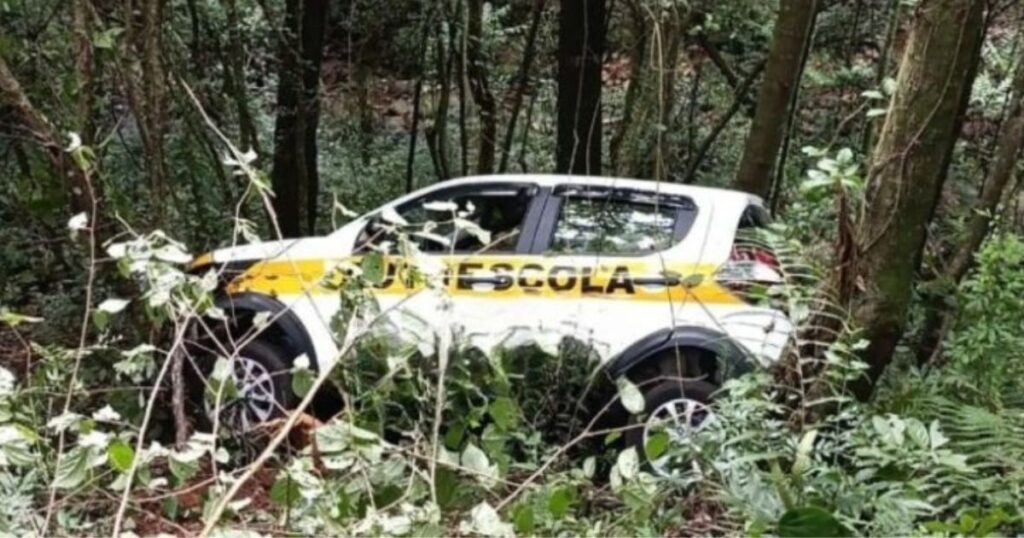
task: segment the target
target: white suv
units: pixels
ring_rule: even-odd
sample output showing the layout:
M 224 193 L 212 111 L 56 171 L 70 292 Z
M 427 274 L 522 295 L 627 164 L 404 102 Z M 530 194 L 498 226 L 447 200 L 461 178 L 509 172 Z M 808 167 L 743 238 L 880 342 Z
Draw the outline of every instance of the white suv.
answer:
M 463 178 L 430 185 L 356 219 L 327 236 L 262 243 L 218 250 L 195 260 L 194 271 L 219 270 L 224 284 L 218 304 L 231 316 L 237 329 L 246 329 L 260 312 L 271 312 L 273 323 L 237 353 L 233 373 L 241 396 L 227 422 L 242 430 L 276 415 L 295 403 L 288 377 L 294 359 L 305 354 L 315 369 L 332 368 L 340 349 L 329 323 L 341 304 L 339 293 L 324 286 L 324 279 L 341 263 L 393 241 L 393 222 L 406 223 L 410 229 L 431 221 L 412 235 L 426 256 L 448 267 L 444 285 L 451 318 L 469 338 L 485 343 L 508 342 L 511 332 L 565 335 L 592 345 L 613 377 L 627 375 L 642 389 L 647 409 L 632 421 L 676 420 L 681 428 L 697 425 L 709 412 L 704 405 L 723 380 L 779 358 L 790 339 L 793 327 L 783 312 L 748 300 L 743 292 L 753 284 L 770 284 L 782 278 L 770 249 L 736 242 L 739 229 L 763 226 L 768 218 L 759 198 L 740 192 L 637 180 L 549 175 L 507 175 Z M 389 262 L 374 293 L 381 306 L 427 321 L 437 319 L 437 294 L 422 293 Z M 626 441 L 639 446 L 650 429 L 646 426 L 627 430 Z M 393 326 L 402 331 L 401 315 Z

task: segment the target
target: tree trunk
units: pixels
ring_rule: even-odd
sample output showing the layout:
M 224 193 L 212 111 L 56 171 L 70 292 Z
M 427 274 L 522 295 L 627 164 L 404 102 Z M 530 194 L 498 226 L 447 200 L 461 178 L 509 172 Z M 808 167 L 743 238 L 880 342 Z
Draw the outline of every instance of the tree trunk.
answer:
M 651 33 L 647 23 L 647 13 L 637 0 L 624 2 L 624 6 L 629 10 L 633 43 L 630 48 L 630 75 L 622 107 L 622 116 L 609 143 L 609 164 L 613 171 L 620 170 L 620 162 L 622 150 L 627 131 L 633 130 L 634 114 L 639 98 L 642 81 L 646 75 L 648 39 Z
M 420 39 L 418 73 L 414 88 L 412 118 L 412 122 L 409 135 L 408 154 L 406 166 L 405 191 L 408 195 L 414 188 L 414 167 L 415 155 L 420 126 L 421 105 L 423 89 L 426 76 L 427 53 L 431 21 L 430 10 L 429 6 L 425 6 L 423 10 L 423 20 Z
M 485 60 L 482 49 L 482 30 L 483 0 L 470 0 L 468 4 L 467 46 L 467 72 L 471 94 L 479 109 L 479 117 L 480 127 L 477 166 L 477 174 L 491 174 L 495 167 L 497 128 L 496 105 L 495 99 L 489 87 Z
M 853 322 L 864 330 L 864 337 L 871 343 L 862 354 L 869 366 L 868 377 L 857 387 L 859 396 L 865 397 L 890 361 L 903 332 L 915 274 L 919 266 L 930 222 L 944 181 L 970 90 L 983 36 L 984 0 L 924 0 L 918 4 L 901 64 L 895 92 L 872 161 L 864 220 L 859 225 L 857 279 L 865 286 L 853 304 Z
M 431 154 L 438 180 L 444 180 L 451 177 L 448 150 L 447 127 L 450 104 L 451 74 L 455 51 L 454 47 L 446 43 L 441 29 L 437 27 L 435 43 L 435 67 L 438 79 L 438 90 L 439 94 L 435 112 L 433 125 L 427 129 L 426 138 Z
M 312 233 L 315 225 L 318 184 L 316 135 L 319 119 L 319 83 L 328 0 L 287 0 L 279 54 L 280 68 L 272 177 L 275 194 L 274 205 L 282 235 L 286 237 L 302 236 L 304 224 L 308 232 Z
M 562 0 L 559 18 L 557 93 L 556 105 L 557 113 L 556 172 L 586 175 L 599 175 L 601 171 L 602 125 L 601 101 L 602 87 L 602 68 L 605 40 L 605 0 Z
M 517 85 L 512 97 L 508 123 L 502 149 L 499 173 L 503 173 L 507 171 L 515 131 L 524 96 L 529 86 L 529 79 L 536 52 L 536 43 L 544 10 L 547 0 L 535 0 L 532 13 L 530 26 L 528 30 L 523 52 L 523 58 L 517 78 Z
M 715 125 L 705 139 L 691 157 L 687 170 L 683 179 L 683 184 L 693 184 L 700 167 L 708 152 L 714 144 L 718 137 L 739 110 L 746 99 L 747 93 L 750 87 L 760 74 L 766 64 L 762 61 L 755 67 L 737 87 L 732 103 L 729 108 Z
M 168 177 L 165 154 L 165 141 L 168 121 L 166 76 L 162 56 L 162 41 L 165 0 L 151 0 L 140 5 L 142 20 L 141 34 L 136 36 L 139 40 L 138 46 L 140 50 L 142 105 L 136 112 L 145 127 L 141 131 L 141 137 L 146 155 L 146 167 L 150 182 L 154 213 L 157 223 L 161 223 L 169 194 Z
M 875 86 L 880 88 L 889 70 L 890 58 L 895 47 L 901 12 L 902 0 L 889 0 L 887 11 L 888 16 L 884 40 L 880 47 L 880 56 L 876 65 L 875 80 Z M 861 150 L 866 155 L 870 150 L 873 136 L 876 129 L 876 122 L 868 117 L 864 124 L 861 139 Z
M 249 104 L 245 71 L 245 51 L 243 45 L 236 0 L 222 0 L 227 19 L 229 43 L 225 69 L 228 81 L 228 87 L 234 101 L 239 124 L 239 134 L 242 148 L 254 150 L 259 156 L 263 157 L 259 141 L 258 133 Z
M 777 211 L 784 185 L 785 169 L 792 139 L 796 123 L 795 118 L 799 109 L 798 105 L 800 97 L 800 86 L 797 82 L 791 91 L 787 114 L 785 118 L 784 134 L 776 165 L 769 190 L 769 209 L 773 214 Z M 800 74 L 804 72 L 814 38 L 815 32 L 812 24 L 811 31 L 806 34 L 806 42 L 803 48 L 799 68 Z
M 95 129 L 93 114 L 95 96 L 93 51 L 90 18 L 90 7 L 87 0 L 72 0 L 72 24 L 75 52 L 75 69 L 78 86 L 77 121 L 77 128 L 84 144 L 93 145 Z
M 72 159 L 70 154 L 64 150 L 57 130 L 50 122 L 31 102 L 0 54 L 0 102 L 10 107 L 19 120 L 24 131 L 25 138 L 33 139 L 43 147 L 52 167 L 63 177 L 68 187 L 70 207 L 73 214 L 84 213 L 92 215 L 94 207 L 93 200 L 100 201 L 101 193 L 98 185 L 93 185 L 84 172 Z M 89 219 L 90 225 L 95 225 L 95 215 Z
M 619 142 L 616 175 L 664 180 L 664 138 L 673 103 L 674 75 L 684 28 L 684 14 L 673 8 L 659 10 L 655 15 L 659 18 L 650 21 L 649 51 L 646 55 L 646 66 L 633 66 L 641 71 L 630 83 L 639 85 L 635 89 L 631 86 L 626 92 L 634 92 L 633 97 L 635 101 Z
M 993 163 L 983 183 L 982 191 L 966 223 L 962 240 L 935 287 L 952 293 L 973 264 L 975 254 L 989 233 L 991 222 L 1007 187 L 1011 182 L 1024 145 L 1024 54 L 1022 54 L 1017 66 L 1010 97 L 1008 114 L 1000 130 Z M 950 309 L 943 293 L 929 298 L 929 306 L 922 331 L 922 340 L 918 348 L 918 358 L 921 363 L 931 360 L 941 342 L 943 326 L 947 325 Z
M 793 95 L 797 88 L 802 72 L 801 68 L 818 9 L 818 0 L 781 0 L 778 17 L 774 29 L 772 46 L 768 56 L 763 80 L 760 87 L 754 119 L 745 146 L 734 185 L 738 189 L 765 197 L 770 193 L 774 170 L 785 133 Z

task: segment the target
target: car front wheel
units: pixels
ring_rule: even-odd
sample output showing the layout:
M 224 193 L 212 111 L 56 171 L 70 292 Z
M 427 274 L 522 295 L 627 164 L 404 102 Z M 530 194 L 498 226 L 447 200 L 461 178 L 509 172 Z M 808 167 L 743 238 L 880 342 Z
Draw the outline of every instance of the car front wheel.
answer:
M 202 410 L 206 419 L 211 425 L 216 423 L 235 433 L 245 433 L 260 424 L 282 416 L 295 405 L 295 397 L 291 387 L 290 361 L 286 360 L 286 354 L 279 346 L 267 341 L 255 340 L 243 346 L 228 361 L 228 377 L 232 383 L 223 387 L 211 379 L 212 367 L 207 371 L 202 384 Z

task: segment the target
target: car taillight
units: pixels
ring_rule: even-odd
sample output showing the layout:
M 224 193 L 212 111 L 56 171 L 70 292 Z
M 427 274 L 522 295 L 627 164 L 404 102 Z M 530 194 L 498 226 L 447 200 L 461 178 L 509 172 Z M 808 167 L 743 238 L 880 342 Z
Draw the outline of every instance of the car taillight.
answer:
M 783 277 L 779 261 L 773 252 L 764 246 L 749 244 L 738 244 L 733 246 L 729 259 L 720 267 L 715 276 L 716 281 L 748 302 L 757 302 L 767 297 L 766 293 L 772 286 L 783 283 Z

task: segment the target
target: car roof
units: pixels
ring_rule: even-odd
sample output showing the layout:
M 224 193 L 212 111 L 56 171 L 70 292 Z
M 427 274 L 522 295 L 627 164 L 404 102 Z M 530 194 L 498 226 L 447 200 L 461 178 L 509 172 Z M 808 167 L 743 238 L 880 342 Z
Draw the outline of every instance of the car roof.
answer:
M 494 183 L 525 182 L 535 183 L 541 186 L 572 185 L 583 185 L 627 189 L 655 193 L 688 196 L 699 202 L 703 200 L 725 201 L 747 205 L 751 204 L 763 206 L 763 202 L 758 196 L 736 190 L 688 185 L 659 181 L 593 176 L 547 174 L 501 174 L 495 175 L 470 176 L 443 181 L 429 186 L 430 190 L 452 186 Z

